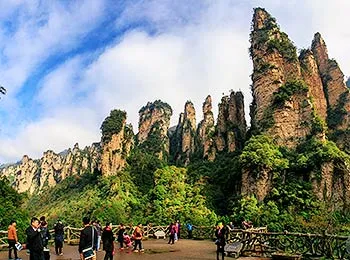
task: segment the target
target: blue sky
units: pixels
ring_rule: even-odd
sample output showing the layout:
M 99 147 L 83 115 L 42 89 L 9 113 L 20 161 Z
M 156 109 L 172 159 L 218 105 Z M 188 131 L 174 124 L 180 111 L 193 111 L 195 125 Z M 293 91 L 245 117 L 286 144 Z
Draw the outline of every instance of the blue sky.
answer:
M 0 2 L 0 83 L 7 88 L 7 95 L 0 100 L 0 163 L 19 161 L 25 153 L 33 158 L 38 158 L 48 149 L 59 152 L 78 143 L 82 147 L 100 140 L 100 125 L 111 109 L 119 108 L 127 111 L 129 120 L 137 133 L 138 110 L 149 101 L 161 99 L 173 106 L 172 124 L 176 123 L 186 101 L 194 101 L 198 121 L 202 117 L 201 109 L 202 103 L 208 94 L 213 96 L 214 114 L 223 92 L 228 95 L 230 89 L 244 91 L 247 115 L 251 99 L 250 90 L 252 65 L 248 54 L 250 25 L 253 7 L 263 6 L 276 18 L 282 30 L 286 32 L 299 48 L 309 47 L 315 32 L 320 31 L 327 44 L 330 56 L 338 61 L 345 75 L 350 75 L 350 32 L 348 26 L 348 15 L 350 8 L 350 0 L 322 0 L 249 0 L 147 0 L 114 0 L 83 0 L 69 1 L 9 0 Z

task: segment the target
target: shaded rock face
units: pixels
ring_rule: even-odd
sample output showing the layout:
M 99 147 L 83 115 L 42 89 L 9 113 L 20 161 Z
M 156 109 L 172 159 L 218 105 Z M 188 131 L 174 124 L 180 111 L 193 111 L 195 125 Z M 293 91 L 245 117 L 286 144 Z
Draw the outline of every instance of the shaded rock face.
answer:
M 168 104 L 158 100 L 152 103 L 150 102 L 139 111 L 139 131 L 137 137 L 139 147 L 155 154 L 159 158 L 165 160 L 169 157 L 169 140 L 168 133 L 170 122 L 170 118 L 172 114 L 172 109 Z
M 185 105 L 184 113 L 180 113 L 179 121 L 174 134 L 172 138 L 173 141 L 171 143 L 173 147 L 171 147 L 172 153 L 175 161 L 182 162 L 187 166 L 190 161 L 190 156 L 194 153 L 195 149 L 196 122 L 196 116 L 195 109 L 192 102 L 187 101 Z
M 319 70 L 317 65 L 316 60 L 311 50 L 306 50 L 301 53 L 299 58 L 301 67 L 302 76 L 306 84 L 309 88 L 309 94 L 313 99 L 314 108 L 316 113 L 322 120 L 326 121 L 327 115 L 327 103 L 325 95 L 323 90 L 323 86 Z
M 316 33 L 312 43 L 312 51 L 314 54 L 319 69 L 328 106 L 327 122 L 332 138 L 340 148 L 350 151 L 350 135 L 349 131 L 350 127 L 350 92 L 344 81 L 344 75 L 335 60 L 329 60 L 327 48 L 325 42 L 319 33 Z
M 215 158 L 216 153 L 216 149 L 214 143 L 214 139 L 213 139 L 215 131 L 215 125 L 214 118 L 212 110 L 212 99 L 210 95 L 208 95 L 205 100 L 202 107 L 203 115 L 203 119 L 198 125 L 197 132 L 197 136 L 198 140 L 197 149 L 203 150 L 203 158 L 205 158 L 209 160 L 209 161 L 213 161 Z
M 107 176 L 112 175 L 123 169 L 126 165 L 126 160 L 129 155 L 134 144 L 133 138 L 134 136 L 131 125 L 127 125 L 124 119 L 121 129 L 119 133 L 113 134 L 110 141 L 103 143 L 101 159 L 101 169 L 102 175 Z
M 217 123 L 217 134 L 215 140 L 217 151 L 222 151 L 226 149 L 230 152 L 233 152 L 238 149 L 242 149 L 245 140 L 246 128 L 246 123 L 244 109 L 244 103 L 243 94 L 240 92 L 234 92 L 232 91 L 229 97 L 224 95 L 219 106 L 219 111 Z
M 100 157 L 100 144 L 97 143 L 80 150 L 77 144 L 75 145 L 73 149 L 69 149 L 65 154 L 57 154 L 50 150 L 44 153 L 42 159 L 34 160 L 25 155 L 21 161 L 17 164 L 0 169 L 0 175 L 5 176 L 9 179 L 13 187 L 20 192 L 27 192 L 32 193 L 40 191 L 44 187 L 48 186 L 50 187 L 55 185 L 67 177 L 73 175 L 80 175 L 87 172 L 92 172 L 99 169 Z
M 252 174 L 249 170 L 245 169 L 244 169 L 242 173 L 242 181 L 241 192 L 242 196 L 246 196 L 255 195 L 258 201 L 263 201 L 264 199 L 268 194 L 271 190 L 273 186 L 272 179 L 272 174 L 270 171 L 266 170 L 260 172 L 258 176 L 252 176 Z
M 350 186 L 350 166 L 345 164 L 342 165 L 344 171 L 340 171 L 335 169 L 334 162 L 329 162 L 322 165 L 320 173 L 313 173 L 311 177 L 313 191 L 317 198 L 320 200 L 328 202 L 334 209 L 340 205 L 349 206 Z
M 305 122 L 312 122 L 312 109 L 307 92 L 297 92 L 292 94 L 283 104 L 275 105 L 275 96 L 286 83 L 293 81 L 301 81 L 302 77 L 301 68 L 296 53 L 296 49 L 286 34 L 280 31 L 275 19 L 263 9 L 256 8 L 253 19 L 253 30 L 251 34 L 251 46 L 250 51 L 253 62 L 254 70 L 252 76 L 253 83 L 252 87 L 253 97 L 252 126 L 261 132 L 265 132 L 272 136 L 276 140 L 278 145 L 284 145 L 293 148 L 310 133 L 312 127 L 305 127 Z

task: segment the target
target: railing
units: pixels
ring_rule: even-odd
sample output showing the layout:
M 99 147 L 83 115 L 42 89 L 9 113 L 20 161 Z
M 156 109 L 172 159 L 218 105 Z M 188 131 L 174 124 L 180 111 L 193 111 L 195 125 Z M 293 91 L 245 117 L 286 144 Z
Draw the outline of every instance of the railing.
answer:
M 326 233 L 322 234 L 309 234 L 282 232 L 267 232 L 267 227 L 244 230 L 240 229 L 234 229 L 229 232 L 228 243 L 242 243 L 240 255 L 247 256 L 258 256 L 271 257 L 273 254 L 282 252 L 285 254 L 296 254 L 307 258 L 316 257 L 326 257 L 326 259 L 350 259 L 346 249 L 348 240 L 350 248 L 350 241 L 347 236 L 343 236 L 331 235 Z M 215 226 L 194 226 L 193 235 L 194 239 L 214 239 Z M 81 228 L 74 228 L 69 226 L 65 228 L 65 242 L 69 244 L 77 244 L 79 240 Z M 167 233 L 168 226 L 158 226 L 148 225 L 143 227 L 144 235 L 145 238 L 152 238 L 157 231 L 162 231 Z M 0 248 L 7 247 L 7 231 L 0 231 Z M 187 236 L 187 230 L 183 227 L 181 230 L 182 238 Z M 127 233 L 131 234 L 133 229 L 130 225 L 125 227 Z M 114 227 L 112 232 L 117 233 L 120 227 Z M 55 231 L 49 230 L 51 234 Z
M 277 253 L 288 255 L 299 255 L 308 258 L 326 257 L 326 259 L 350 259 L 346 249 L 346 242 L 349 238 L 346 236 L 341 236 L 326 234 L 307 234 L 283 232 L 279 233 L 273 232 L 259 232 L 252 230 L 235 230 L 231 232 L 231 237 L 228 243 L 233 243 L 235 242 L 242 243 L 242 248 L 240 254 L 244 256 L 255 256 L 270 257 Z

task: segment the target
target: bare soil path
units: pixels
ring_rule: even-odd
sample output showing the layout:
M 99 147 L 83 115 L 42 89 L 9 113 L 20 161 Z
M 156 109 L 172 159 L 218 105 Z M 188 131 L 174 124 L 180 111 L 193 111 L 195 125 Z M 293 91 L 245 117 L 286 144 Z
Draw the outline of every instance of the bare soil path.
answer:
M 213 242 L 205 240 L 203 241 L 190 240 L 182 239 L 173 245 L 168 245 L 166 240 L 160 239 L 158 240 L 151 240 L 143 241 L 143 244 L 145 251 L 144 253 L 135 253 L 130 250 L 126 249 L 122 251 L 117 251 L 113 259 L 118 259 L 133 260 L 137 259 L 148 260 L 194 260 L 198 259 L 205 260 L 216 260 L 215 246 Z M 64 256 L 57 256 L 53 253 L 55 248 L 51 247 L 51 260 L 79 260 L 78 247 L 65 245 L 63 249 Z M 25 250 L 24 249 L 23 251 L 19 252 L 19 256 L 24 260 L 30 259 Z M 0 260 L 8 260 L 8 252 L 3 250 L 0 254 Z M 97 260 L 103 260 L 105 254 L 104 250 L 97 253 Z M 240 258 L 246 260 L 257 260 L 263 258 Z M 227 257 L 229 259 L 233 260 L 235 258 Z M 116 248 L 118 247 L 116 243 Z

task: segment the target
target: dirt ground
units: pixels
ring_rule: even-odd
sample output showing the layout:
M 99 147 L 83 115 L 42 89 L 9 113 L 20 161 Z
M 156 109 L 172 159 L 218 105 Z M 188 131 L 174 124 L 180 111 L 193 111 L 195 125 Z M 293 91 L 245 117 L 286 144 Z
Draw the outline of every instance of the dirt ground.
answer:
M 197 259 L 208 260 L 216 260 L 215 246 L 214 243 L 210 241 L 180 240 L 173 245 L 168 245 L 166 240 L 161 239 L 159 240 L 153 240 L 143 241 L 143 245 L 145 250 L 144 253 L 135 253 L 130 250 L 126 249 L 122 251 L 117 251 L 113 259 L 126 259 L 135 260 L 133 259 L 154 260 L 193 260 Z M 78 247 L 65 245 L 63 249 L 64 256 L 57 256 L 53 253 L 55 248 L 51 247 L 51 260 L 79 260 Z M 8 260 L 8 252 L 3 250 L 0 254 L 0 260 Z M 24 260 L 29 258 L 24 249 L 23 251 L 19 252 L 19 256 Z M 105 254 L 104 250 L 97 253 L 97 260 L 103 260 Z M 240 258 L 246 260 L 257 260 L 262 258 Z M 230 257 L 224 257 L 228 259 L 235 259 Z

